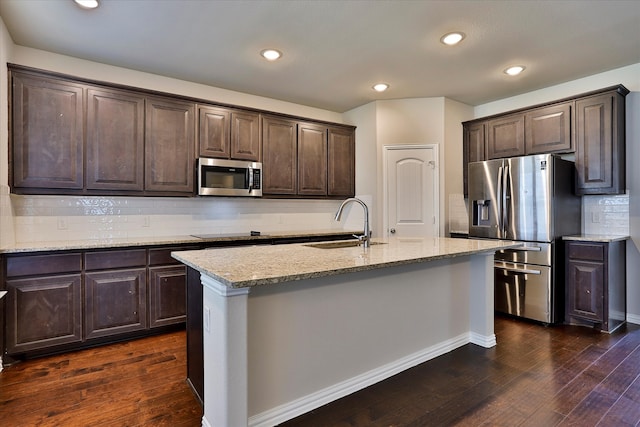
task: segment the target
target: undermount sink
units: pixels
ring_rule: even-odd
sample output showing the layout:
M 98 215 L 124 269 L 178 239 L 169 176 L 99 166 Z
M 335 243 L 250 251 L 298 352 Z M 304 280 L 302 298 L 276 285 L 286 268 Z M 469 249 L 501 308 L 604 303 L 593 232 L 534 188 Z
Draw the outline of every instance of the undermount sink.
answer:
M 336 241 L 306 244 L 303 246 L 314 247 L 312 248 L 330 249 L 336 248 L 355 247 L 363 245 L 360 241 L 354 240 L 347 240 L 345 241 Z M 384 242 L 374 242 L 372 241 L 368 243 L 371 245 L 384 244 Z

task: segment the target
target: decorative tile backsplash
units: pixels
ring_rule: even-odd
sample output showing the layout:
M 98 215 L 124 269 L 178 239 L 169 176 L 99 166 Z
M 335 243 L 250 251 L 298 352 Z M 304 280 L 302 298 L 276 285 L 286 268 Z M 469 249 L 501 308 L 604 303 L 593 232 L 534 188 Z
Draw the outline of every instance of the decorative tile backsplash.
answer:
M 583 230 L 584 234 L 629 235 L 629 194 L 609 196 L 583 196 L 582 218 Z
M 254 230 L 262 232 L 283 231 L 340 229 L 345 225 L 332 220 L 341 201 L 327 200 L 286 200 L 219 198 L 163 198 L 107 197 L 33 196 L 11 195 L 11 201 L 16 242 L 23 243 L 42 241 L 123 238 L 153 236 L 174 236 L 196 234 L 217 234 L 242 233 Z

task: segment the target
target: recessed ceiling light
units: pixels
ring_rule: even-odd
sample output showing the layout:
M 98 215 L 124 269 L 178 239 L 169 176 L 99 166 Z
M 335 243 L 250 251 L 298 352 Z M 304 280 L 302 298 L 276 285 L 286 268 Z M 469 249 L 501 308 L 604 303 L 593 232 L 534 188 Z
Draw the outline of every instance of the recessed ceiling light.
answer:
M 444 44 L 452 46 L 457 44 L 462 41 L 465 37 L 465 34 L 461 32 L 453 32 L 445 34 L 441 37 L 440 41 Z
M 375 84 L 372 88 L 376 91 L 379 92 L 383 92 L 387 90 L 389 87 L 389 85 L 385 83 L 377 83 L 379 84 Z
M 516 66 L 511 66 L 504 70 L 504 73 L 510 76 L 515 76 L 519 74 L 523 71 L 524 71 L 526 67 L 518 65 Z
M 274 61 L 282 57 L 282 53 L 280 51 L 273 49 L 266 49 L 260 52 L 261 56 L 270 61 Z
M 77 5 L 83 8 L 88 9 L 92 9 L 97 8 L 99 4 L 97 0 L 74 0 Z

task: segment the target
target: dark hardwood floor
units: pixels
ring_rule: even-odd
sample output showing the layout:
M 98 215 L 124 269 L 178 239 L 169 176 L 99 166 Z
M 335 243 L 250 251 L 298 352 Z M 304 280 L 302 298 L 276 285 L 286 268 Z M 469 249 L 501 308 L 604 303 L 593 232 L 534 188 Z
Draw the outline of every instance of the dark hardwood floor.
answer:
M 640 426 L 640 326 L 631 325 L 614 334 L 605 334 L 583 327 L 560 326 L 544 327 L 536 324 L 498 317 L 496 321 L 497 347 L 489 349 L 468 345 L 283 424 L 282 426 L 570 426 Z M 0 375 L 0 426 L 201 426 L 202 411 L 184 380 L 186 370 L 185 339 L 184 331 L 24 362 L 6 368 Z
M 186 338 L 184 330 L 167 334 L 85 350 L 21 362 L 5 368 L 0 374 L 0 426 L 6 427 L 23 426 L 170 426 L 201 426 L 202 410 L 185 381 L 186 371 Z
M 640 326 L 629 325 L 622 331 L 609 335 L 584 327 L 562 326 L 545 327 L 540 325 L 497 316 L 495 326 L 498 345 L 491 349 L 468 345 L 285 423 L 280 427 L 345 426 L 510 426 L 640 426 Z

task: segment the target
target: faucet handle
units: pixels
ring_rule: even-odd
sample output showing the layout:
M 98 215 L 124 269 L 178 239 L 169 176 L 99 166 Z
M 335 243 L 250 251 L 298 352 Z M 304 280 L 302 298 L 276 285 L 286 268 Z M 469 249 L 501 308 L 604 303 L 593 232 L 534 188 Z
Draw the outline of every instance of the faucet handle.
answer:
M 352 236 L 356 238 L 357 238 L 360 243 L 365 242 L 369 239 L 368 238 L 367 235 L 359 235 L 353 234 Z

